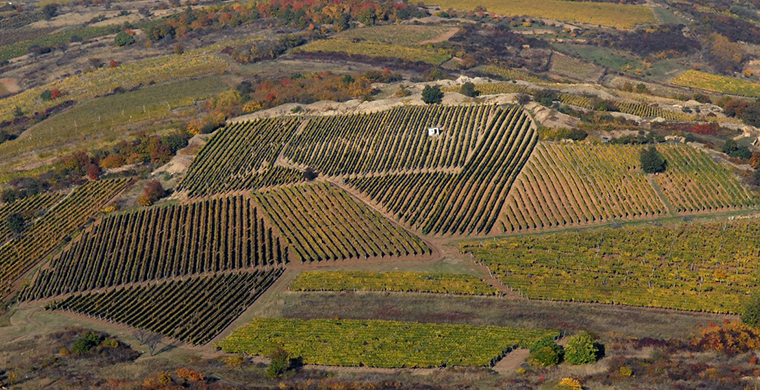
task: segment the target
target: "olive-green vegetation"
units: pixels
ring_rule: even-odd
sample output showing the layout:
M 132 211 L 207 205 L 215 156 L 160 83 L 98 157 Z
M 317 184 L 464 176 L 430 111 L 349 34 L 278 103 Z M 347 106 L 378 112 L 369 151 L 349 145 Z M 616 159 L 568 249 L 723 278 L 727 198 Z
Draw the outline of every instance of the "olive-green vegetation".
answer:
M 314 41 L 297 49 L 298 52 L 338 52 L 350 55 L 362 55 L 372 57 L 382 57 L 397 58 L 408 61 L 415 62 L 420 61 L 435 65 L 439 65 L 449 60 L 452 56 L 452 52 L 448 50 L 422 47 L 413 47 L 391 44 L 380 42 L 362 41 L 354 42 L 352 40 L 336 38 L 323 40 Z
M 426 0 L 425 4 L 437 5 L 444 9 L 474 10 L 478 7 L 483 7 L 491 12 L 504 15 L 523 15 L 572 22 L 623 28 L 629 28 L 639 24 L 656 22 L 652 10 L 647 6 L 591 2 L 581 2 L 554 0 L 533 1 L 529 0 Z
M 388 272 L 356 271 L 306 271 L 300 273 L 296 279 L 290 286 L 290 290 L 305 291 L 387 291 L 440 293 L 474 295 L 496 295 L 498 291 L 482 280 L 474 276 L 465 274 L 446 274 L 392 271 Z
M 363 28 L 350 29 L 337 34 L 335 37 L 347 40 L 355 40 L 353 39 L 387 43 L 387 44 L 409 46 L 419 45 L 427 41 L 435 40 L 445 34 L 452 31 L 456 31 L 459 28 L 445 25 L 401 25 L 395 24 L 391 25 L 374 26 Z
M 559 332 L 539 329 L 521 329 L 487 326 L 477 326 L 372 320 L 325 319 L 306 320 L 291 319 L 258 318 L 238 329 L 218 344 L 225 352 L 266 355 L 281 347 L 293 356 L 303 357 L 303 363 L 342 366 L 397 367 L 490 366 L 514 347 L 526 347 L 542 337 L 557 337 Z
M 506 238 L 485 243 L 475 242 L 463 245 L 462 250 L 472 254 L 506 285 L 533 299 L 610 303 L 726 313 L 742 313 L 744 303 L 758 286 L 758 281 L 755 263 L 760 246 L 760 221 L 751 219 L 708 223 L 689 223 L 665 226 L 633 226 Z

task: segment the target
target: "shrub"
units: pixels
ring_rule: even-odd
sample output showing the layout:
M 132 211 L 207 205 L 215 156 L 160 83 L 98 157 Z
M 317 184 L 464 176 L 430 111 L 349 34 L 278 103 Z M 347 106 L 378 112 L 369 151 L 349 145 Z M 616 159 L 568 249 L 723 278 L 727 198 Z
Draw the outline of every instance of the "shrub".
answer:
M 653 173 L 657 173 L 664 172 L 668 166 L 666 161 L 653 145 L 647 148 L 642 150 L 640 154 L 640 161 L 643 171 L 648 174 Z
M 277 378 L 281 376 L 287 371 L 289 367 L 289 363 L 288 354 L 284 349 L 280 348 L 273 352 L 270 356 L 271 362 L 267 368 L 267 376 L 272 379 Z
M 145 206 L 149 206 L 153 204 L 162 197 L 166 196 L 166 192 L 160 183 L 156 180 L 152 180 L 147 182 L 140 196 L 137 201 L 138 205 Z
M 74 342 L 72 349 L 75 354 L 83 354 L 88 352 L 94 349 L 101 343 L 102 337 L 94 332 L 87 332 L 82 336 Z
M 9 228 L 14 234 L 18 234 L 22 233 L 25 229 L 25 220 L 23 216 L 19 213 L 13 213 L 7 216 L 6 222 Z
M 582 332 L 569 338 L 565 352 L 564 357 L 567 362 L 574 365 L 586 364 L 595 362 L 597 360 L 600 350 L 598 346 L 594 341 L 593 337 L 588 332 Z
M 582 387 L 580 383 L 577 379 L 569 378 L 564 378 L 558 383 L 557 387 L 558 389 L 567 390 L 582 390 Z
M 562 361 L 563 350 L 562 346 L 556 344 L 552 338 L 548 337 L 544 337 L 530 346 L 530 356 L 529 358 L 531 363 L 538 366 L 545 367 L 553 366 L 558 364 Z
M 439 86 L 425 86 L 422 93 L 422 100 L 427 104 L 441 104 L 443 97 L 443 93 Z
M 308 167 L 304 170 L 303 175 L 304 179 L 308 181 L 312 181 L 316 179 L 318 177 L 318 173 L 314 171 L 311 167 Z
M 133 44 L 135 43 L 135 39 L 129 34 L 124 31 L 120 31 L 115 37 L 115 45 L 121 47 Z
M 466 96 L 471 97 L 475 97 L 479 95 L 478 91 L 476 91 L 474 83 L 468 82 L 464 84 L 463 84 L 460 89 L 460 93 Z
M 40 94 L 40 98 L 44 101 L 49 101 L 53 99 L 51 90 L 47 89 Z

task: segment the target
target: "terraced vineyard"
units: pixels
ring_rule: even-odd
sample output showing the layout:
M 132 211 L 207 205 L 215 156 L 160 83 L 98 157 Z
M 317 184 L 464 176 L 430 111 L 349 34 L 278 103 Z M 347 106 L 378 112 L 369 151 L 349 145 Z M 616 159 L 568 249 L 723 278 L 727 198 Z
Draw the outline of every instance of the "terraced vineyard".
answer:
M 716 163 L 705 153 L 692 148 L 682 147 L 675 148 L 662 148 L 663 157 L 668 161 L 668 168 L 664 173 L 657 175 L 655 179 L 664 192 L 666 197 L 679 214 L 687 214 L 750 207 L 758 205 L 758 198 L 739 182 L 726 167 Z
M 128 179 L 109 179 L 89 182 L 77 188 L 64 199 L 51 208 L 47 213 L 28 228 L 21 237 L 12 239 L 0 247 L 0 286 L 3 296 L 7 296 L 12 290 L 13 283 L 37 264 L 51 251 L 63 243 L 64 238 L 71 235 L 97 213 L 109 202 L 124 190 L 130 182 Z
M 739 313 L 752 292 L 760 286 L 756 271 L 756 262 L 760 247 L 760 222 L 755 219 L 714 223 L 699 223 L 671 226 L 641 226 L 612 229 L 608 228 L 537 236 L 521 236 L 484 243 L 474 242 L 463 245 L 462 250 L 475 255 L 476 260 L 487 266 L 495 276 L 508 286 L 533 299 L 610 303 L 726 313 Z
M 63 78 L 42 86 L 32 88 L 13 96 L 0 100 L 0 120 L 13 120 L 15 107 L 19 107 L 23 112 L 32 113 L 40 111 L 60 103 L 54 100 L 46 101 L 39 99 L 40 94 L 46 90 L 58 89 L 67 94 L 67 99 L 79 101 L 93 97 L 100 94 L 111 93 L 116 87 L 127 89 L 151 82 L 158 83 L 177 79 L 178 77 L 187 78 L 212 73 L 219 73 L 228 67 L 227 62 L 207 53 L 203 49 L 190 51 L 179 56 L 168 56 L 148 59 L 126 64 L 113 68 L 103 68 L 90 72 Z
M 558 337 L 557 331 L 518 329 L 488 326 L 482 327 L 448 324 L 435 324 L 374 320 L 320 319 L 312 320 L 259 318 L 236 330 L 217 345 L 225 352 L 264 355 L 281 346 L 292 355 L 303 357 L 304 363 L 340 366 L 397 367 L 491 366 L 513 348 L 518 346 L 525 347 L 544 336 Z
M 239 190 L 252 190 L 262 187 L 293 182 L 301 180 L 302 174 L 296 170 L 273 166 L 284 145 L 301 123 L 296 119 L 269 118 L 247 122 L 232 123 L 217 132 L 196 157 L 188 169 L 187 174 L 178 187 L 178 191 L 185 191 L 191 197 L 195 197 Z
M 537 135 L 530 117 L 517 107 L 503 108 L 483 105 L 451 106 L 426 106 L 398 107 L 377 113 L 314 117 L 303 121 L 295 119 L 266 119 L 230 125 L 214 136 L 193 163 L 178 190 L 192 197 L 243 189 L 254 189 L 299 181 L 302 176 L 294 166 L 311 168 L 323 175 L 344 179 L 398 216 L 411 227 L 432 234 L 468 234 L 489 232 L 498 218 L 500 208 L 513 181 L 537 141 Z M 429 137 L 426 130 L 432 125 L 443 129 L 441 136 Z M 272 172 L 283 172 L 274 180 L 267 181 Z
M 442 274 L 392 271 L 388 272 L 356 271 L 305 271 L 300 273 L 289 288 L 295 291 L 380 291 L 437 293 L 471 295 L 495 295 L 499 292 L 484 281 L 471 275 L 463 274 Z
M 529 89 L 524 85 L 507 82 L 489 83 L 477 84 L 474 89 L 481 95 L 501 94 L 518 93 L 526 93 Z M 461 90 L 461 86 L 451 86 L 442 88 L 442 92 L 458 92 Z
M 443 169 L 463 166 L 474 151 L 481 136 L 489 131 L 493 114 L 502 111 L 492 106 L 479 105 L 457 106 L 431 105 L 398 107 L 375 113 L 317 117 L 309 120 L 300 133 L 295 135 L 283 152 L 285 157 L 297 163 L 309 166 L 326 175 L 349 175 L 429 169 Z M 437 137 L 428 137 L 427 130 L 431 125 L 445 130 Z
M 680 121 L 690 121 L 695 120 L 695 116 L 680 112 L 664 109 L 655 104 L 649 104 L 630 102 L 614 101 L 615 106 L 619 112 L 638 116 L 644 118 L 662 118 L 667 120 Z M 564 104 L 572 105 L 591 110 L 595 109 L 592 103 L 594 99 L 588 96 L 565 94 L 560 94 L 559 97 Z
M 623 219 L 646 219 L 668 214 L 667 200 L 679 214 L 736 209 L 757 205 L 757 199 L 737 181 L 726 168 L 712 161 L 705 153 L 691 147 L 682 145 L 662 145 L 658 147 L 669 164 L 666 172 L 652 177 L 665 194 L 664 199 L 659 196 L 656 189 L 640 167 L 638 146 L 541 143 L 537 148 L 509 194 L 504 209 L 503 231 L 508 232 L 584 224 Z
M 671 84 L 700 89 L 720 93 L 754 97 L 760 96 L 760 84 L 755 83 L 735 78 L 717 75 L 694 70 L 687 70 L 669 81 Z
M 0 221 L 6 221 L 9 216 L 13 214 L 19 214 L 23 216 L 27 225 L 35 221 L 33 220 L 40 216 L 57 202 L 63 198 L 63 194 L 49 192 L 33 196 L 12 202 L 3 204 L 0 208 Z M 0 226 L 0 243 L 7 241 L 13 237 L 13 233 L 7 223 L 2 223 Z
M 391 223 L 365 205 L 357 203 L 347 193 L 328 184 L 311 184 L 287 187 L 256 193 L 255 197 L 262 206 L 270 219 L 282 233 L 298 259 L 302 262 L 390 256 L 407 256 L 428 254 L 432 251 L 424 242 Z
M 452 58 L 453 53 L 445 49 L 438 49 L 422 47 L 414 47 L 391 44 L 381 42 L 363 41 L 355 41 L 347 39 L 337 38 L 316 40 L 296 49 L 296 52 L 312 53 L 315 52 L 337 52 L 344 53 L 348 55 L 358 55 L 383 58 L 396 58 L 412 62 L 416 62 L 420 61 L 434 65 L 440 65 Z
M 169 280 L 154 284 L 133 286 L 102 292 L 74 295 L 60 302 L 55 302 L 49 305 L 51 309 L 72 311 L 108 321 L 116 322 L 162 334 L 181 341 L 194 344 L 204 344 L 212 339 L 231 323 L 267 289 L 283 272 L 281 267 L 253 272 L 234 273 L 195 277 L 179 280 Z
M 279 238 L 265 222 L 260 211 L 247 196 L 233 196 L 164 207 L 156 207 L 123 214 L 110 215 L 98 221 L 74 241 L 72 245 L 54 258 L 48 267 L 39 272 L 34 281 L 21 295 L 22 299 L 28 300 L 146 281 L 203 273 L 284 264 L 287 258 L 287 249 L 281 246 Z
M 537 134 L 529 117 L 520 109 L 514 107 L 509 109 L 496 109 L 488 123 L 482 141 L 478 143 L 470 159 L 459 172 L 430 172 L 406 174 L 402 173 L 377 176 L 347 178 L 346 182 L 379 203 L 407 225 L 420 229 L 425 234 L 480 234 L 490 232 L 497 220 L 503 203 L 515 178 L 529 156 L 537 141 Z

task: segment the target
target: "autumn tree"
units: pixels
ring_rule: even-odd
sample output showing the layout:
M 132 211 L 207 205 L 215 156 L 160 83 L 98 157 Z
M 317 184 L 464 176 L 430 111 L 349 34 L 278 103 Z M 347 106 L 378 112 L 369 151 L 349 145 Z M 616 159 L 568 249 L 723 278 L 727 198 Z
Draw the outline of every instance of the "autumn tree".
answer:
M 712 66 L 720 73 L 729 73 L 739 71 L 746 55 L 742 47 L 739 43 L 732 42 L 727 38 L 717 33 L 712 33 L 709 37 L 707 48 L 707 56 Z
M 146 184 L 140 196 L 138 197 L 137 204 L 143 206 L 149 206 L 153 204 L 158 200 L 165 196 L 166 196 L 166 192 L 160 182 L 156 180 L 149 180 Z

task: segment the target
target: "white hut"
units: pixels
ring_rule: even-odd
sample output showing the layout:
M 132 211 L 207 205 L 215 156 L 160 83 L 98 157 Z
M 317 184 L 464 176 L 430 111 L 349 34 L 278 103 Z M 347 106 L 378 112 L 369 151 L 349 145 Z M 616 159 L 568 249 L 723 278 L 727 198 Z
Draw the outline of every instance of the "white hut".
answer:
M 441 129 L 438 127 L 432 127 L 428 128 L 428 136 L 432 136 L 431 137 L 435 136 L 439 136 L 441 132 Z

